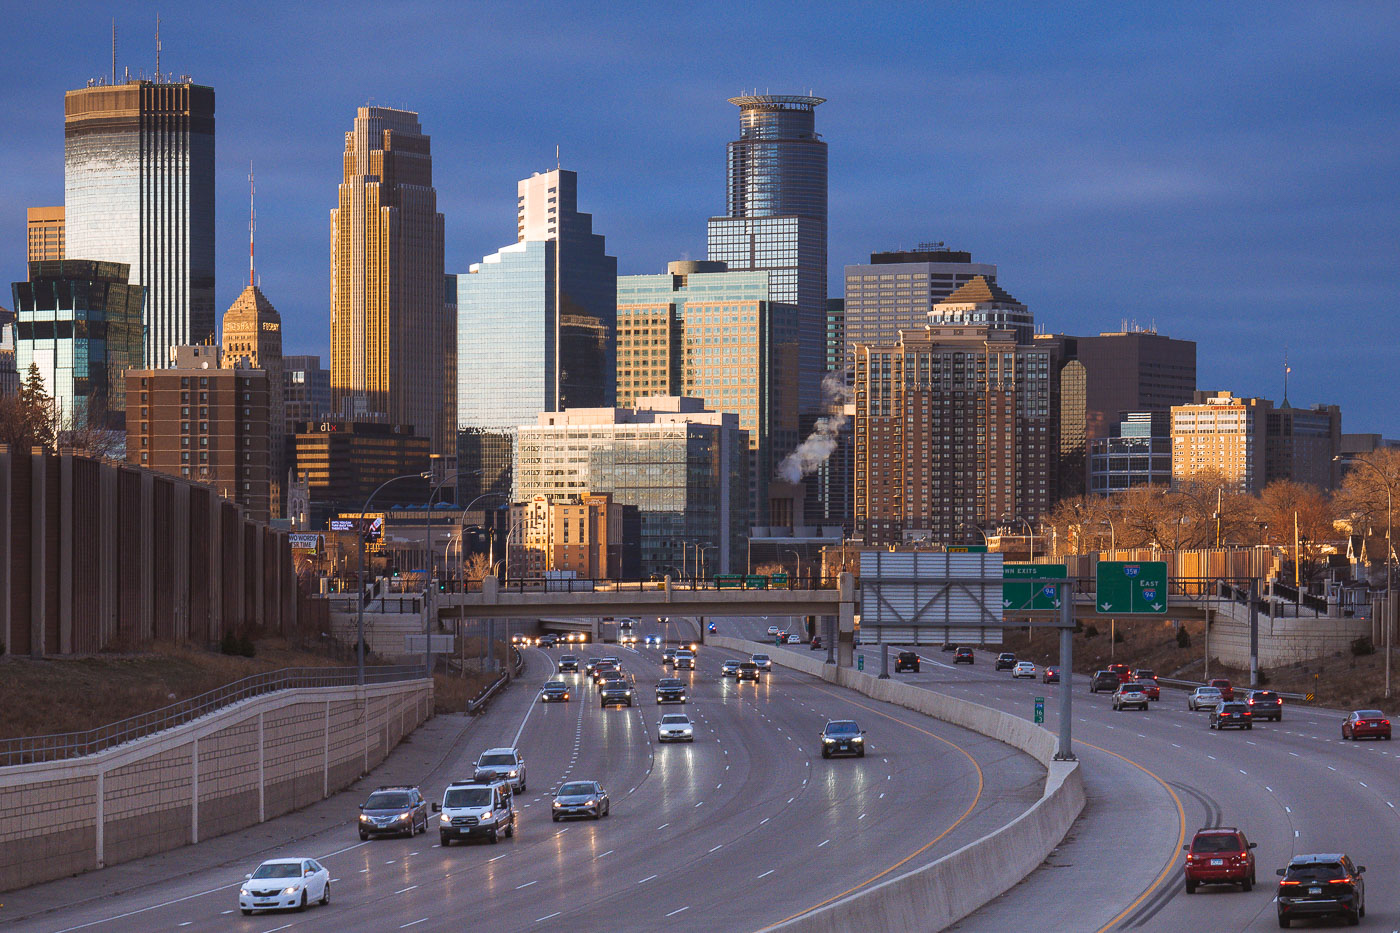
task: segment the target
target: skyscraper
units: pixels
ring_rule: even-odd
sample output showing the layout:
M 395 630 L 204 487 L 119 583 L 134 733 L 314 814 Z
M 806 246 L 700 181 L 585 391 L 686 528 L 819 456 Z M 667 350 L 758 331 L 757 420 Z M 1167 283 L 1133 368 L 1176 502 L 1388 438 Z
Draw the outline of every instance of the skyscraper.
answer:
M 65 212 L 62 206 L 55 207 L 32 207 L 27 209 L 27 232 L 28 262 L 64 259 L 65 247 Z
M 417 113 L 382 107 L 360 107 L 351 131 L 346 134 L 338 207 L 330 213 L 332 241 L 330 363 L 333 403 L 339 415 L 351 419 L 412 426 L 416 433 L 430 438 L 433 452 L 448 453 L 455 447 L 455 437 L 443 430 L 452 418 L 445 347 L 452 338 L 444 295 L 444 219 L 436 210 L 430 138 L 422 132 Z
M 740 108 L 741 136 L 727 147 L 727 215 L 710 219 L 708 226 L 708 259 L 727 262 L 731 271 L 765 270 L 770 273 L 771 301 L 788 308 L 775 311 L 776 341 L 797 343 L 800 368 L 799 396 L 801 413 L 822 413 L 824 405 L 820 385 L 824 364 L 827 256 L 827 146 L 815 131 L 814 111 L 825 99 L 811 96 L 759 95 L 730 98 L 730 102 Z
M 286 482 L 285 431 L 285 397 L 284 393 L 281 320 L 279 313 L 256 285 L 249 284 L 223 315 L 222 364 L 223 368 L 260 369 L 267 373 L 270 488 L 271 509 L 273 517 L 281 517 L 281 495 Z
M 457 415 L 460 428 L 510 429 L 533 422 L 541 411 L 612 406 L 615 398 L 616 373 L 613 338 L 616 318 L 617 260 L 606 254 L 605 238 L 593 232 L 591 215 L 577 211 L 577 173 L 558 169 L 523 179 L 518 186 L 517 242 L 496 251 L 457 276 Z
M 144 365 L 149 368 L 169 366 L 171 347 L 209 342 L 215 332 L 215 91 L 182 78 L 178 83 L 160 78 L 76 89 L 65 94 L 65 255 L 130 265 L 130 284 L 145 287 Z

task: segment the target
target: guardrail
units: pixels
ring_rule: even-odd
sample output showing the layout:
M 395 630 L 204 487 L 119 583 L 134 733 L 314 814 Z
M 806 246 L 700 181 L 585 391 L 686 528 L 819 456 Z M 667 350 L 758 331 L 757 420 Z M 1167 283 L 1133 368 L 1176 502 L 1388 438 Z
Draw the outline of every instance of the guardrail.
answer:
M 187 723 L 224 707 L 255 696 L 287 689 L 356 685 L 358 668 L 287 668 L 250 676 L 197 696 L 87 731 L 5 739 L 0 740 L 0 766 L 56 761 L 86 756 Z M 365 684 L 387 683 L 423 678 L 423 667 L 418 666 L 378 666 L 365 668 Z
M 467 702 L 466 711 L 469 715 L 476 715 L 494 695 L 506 686 L 512 678 L 504 671 L 475 698 Z M 523 656 L 515 645 L 511 645 L 513 675 L 517 677 L 522 673 L 524 664 Z
M 1161 677 L 1157 677 L 1158 685 L 1165 685 L 1187 690 L 1202 686 L 1207 686 L 1206 682 L 1201 682 Z M 1306 694 L 1277 691 L 1272 691 L 1282 698 L 1298 702 L 1308 702 Z M 1253 689 L 1268 689 L 1260 688 L 1240 687 L 1236 689 L 1247 691 Z

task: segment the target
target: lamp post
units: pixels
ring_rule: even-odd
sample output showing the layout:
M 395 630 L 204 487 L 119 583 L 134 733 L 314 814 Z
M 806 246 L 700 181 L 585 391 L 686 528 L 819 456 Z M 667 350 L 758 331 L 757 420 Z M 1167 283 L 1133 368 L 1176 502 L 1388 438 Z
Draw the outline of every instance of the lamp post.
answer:
M 795 549 L 783 549 L 783 553 L 790 553 L 794 556 L 796 564 L 795 578 L 800 578 L 801 574 L 801 560 L 800 555 Z
M 1025 525 L 1027 532 L 1029 551 L 1029 562 L 1034 563 L 1034 533 L 1031 525 L 1028 520 L 1023 517 L 1017 516 L 1015 519 Z
M 711 549 L 718 549 L 718 545 L 709 544 L 711 545 L 703 545 L 699 546 L 699 558 L 701 563 L 700 570 L 700 577 L 702 581 L 707 577 L 705 566 L 705 553 Z
M 464 521 L 467 513 L 471 511 L 474 506 L 483 499 L 493 497 L 510 498 L 503 493 L 487 492 L 476 496 L 462 511 L 462 515 L 459 521 L 459 525 Z M 463 580 L 465 593 L 465 577 L 464 568 L 465 560 L 464 545 L 460 545 L 459 550 L 459 561 L 463 566 L 459 573 Z M 485 470 L 469 471 L 467 475 L 480 474 Z M 446 567 L 447 558 L 445 554 L 444 563 Z M 493 536 L 488 539 L 494 541 Z
M 1105 519 L 1099 523 L 1102 524 L 1106 524 L 1110 527 L 1111 535 L 1111 552 L 1116 552 L 1116 529 L 1111 519 Z
M 1392 534 L 1393 484 L 1378 467 L 1366 460 L 1357 458 L 1348 458 L 1352 464 L 1364 465 L 1372 470 L 1386 484 L 1387 500 L 1387 524 L 1386 541 L 1387 545 L 1386 564 L 1386 593 L 1384 626 L 1385 682 L 1384 696 L 1389 699 L 1391 695 L 1391 673 L 1392 581 L 1392 557 L 1393 553 Z M 1337 455 L 1333 461 L 1340 461 L 1345 459 Z
M 371 493 L 361 511 L 358 524 L 359 534 L 358 598 L 357 627 L 357 684 L 362 687 L 365 683 L 364 660 L 364 610 L 365 594 L 364 590 L 365 576 L 365 517 L 376 495 L 386 487 L 395 482 L 406 479 L 418 479 L 431 480 L 431 473 L 425 471 L 417 474 L 406 474 L 389 479 Z
M 978 525 L 966 522 L 960 524 L 960 528 L 970 527 L 977 531 L 981 537 L 984 545 L 985 546 L 989 547 L 989 540 L 984 530 Z

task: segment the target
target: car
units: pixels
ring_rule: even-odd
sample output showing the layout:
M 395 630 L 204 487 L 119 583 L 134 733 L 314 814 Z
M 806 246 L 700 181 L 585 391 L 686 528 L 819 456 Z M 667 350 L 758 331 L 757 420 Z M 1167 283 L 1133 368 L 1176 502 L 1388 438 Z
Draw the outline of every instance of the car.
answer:
M 1090 693 L 1096 693 L 1104 691 L 1115 692 L 1121 684 L 1116 673 L 1109 670 L 1100 670 L 1094 674 L 1090 681 Z
M 558 670 L 560 673 L 569 672 L 577 673 L 579 670 L 579 660 L 577 656 L 573 655 L 564 655 L 560 657 L 558 664 Z
M 1160 687 L 1155 680 L 1150 679 L 1142 682 L 1134 680 L 1142 689 L 1149 701 L 1155 702 L 1160 700 Z
M 526 764 L 518 749 L 507 747 L 489 748 L 479 756 L 474 769 L 474 779 L 478 781 L 503 780 L 508 782 L 516 793 L 524 793 L 527 789 L 527 779 Z
M 658 741 L 662 743 L 675 741 L 694 742 L 694 730 L 692 722 L 686 714 L 680 713 L 668 713 L 661 716 L 658 726 Z
M 635 691 L 632 684 L 625 677 L 614 680 L 609 680 L 601 685 L 599 695 L 600 708 L 606 708 L 612 705 L 632 707 L 634 703 Z
M 1198 830 L 1189 845 L 1183 847 L 1186 857 L 1183 869 L 1186 894 L 1194 894 L 1199 885 L 1238 884 L 1244 892 L 1250 892 L 1256 880 L 1255 857 L 1253 851 L 1257 844 L 1248 841 L 1242 831 L 1233 827 L 1211 827 Z
M 996 659 L 994 669 L 995 671 L 1008 670 L 1013 670 L 1017 662 L 1016 656 L 1012 653 L 1008 652 L 1003 652 L 998 655 Z
M 517 816 L 511 784 L 505 780 L 488 779 L 452 781 L 446 788 L 441 804 L 433 804 L 433 811 L 440 814 L 438 822 L 441 846 L 447 848 L 454 842 L 483 838 L 494 844 L 504 837 L 514 837 Z
M 358 829 L 360 840 L 366 840 L 375 835 L 400 835 L 411 836 L 426 831 L 428 824 L 428 805 L 417 787 L 407 785 L 378 787 L 359 808 Z
M 1027 661 L 1018 661 L 1012 671 L 1012 675 L 1013 679 L 1018 679 L 1022 677 L 1026 677 L 1032 679 L 1036 678 L 1037 672 L 1034 663 Z
M 584 674 L 591 676 L 594 672 L 598 663 L 602 662 L 602 658 L 596 657 L 589 657 L 584 666 Z
M 526 646 L 530 644 L 530 637 L 520 633 L 513 633 L 510 638 L 511 644 L 517 646 Z
M 1210 679 L 1208 686 L 1216 687 L 1220 692 L 1223 700 L 1229 701 L 1234 699 L 1234 691 L 1230 680 L 1225 678 Z
M 951 643 L 944 643 L 941 647 L 941 652 L 952 652 L 957 650 L 957 646 Z
M 1218 688 L 1207 686 L 1201 686 L 1194 689 L 1188 696 L 1188 711 L 1198 711 L 1202 709 L 1213 709 L 1221 702 L 1222 698 Z
M 624 632 L 619 635 L 618 643 L 622 645 L 635 645 L 638 641 L 638 637 L 635 633 L 629 632 Z
M 734 659 L 727 659 L 721 663 L 720 673 L 721 677 L 732 677 L 737 676 L 741 661 Z
M 1283 698 L 1274 691 L 1266 690 L 1250 690 L 1246 698 L 1246 702 L 1252 711 L 1254 720 L 1269 719 L 1281 723 Z
M 920 656 L 915 651 L 901 651 L 896 656 L 894 669 L 896 673 L 908 670 L 912 671 L 916 673 L 920 672 Z
M 757 663 L 751 660 L 749 661 L 741 662 L 738 667 L 735 675 L 736 683 L 741 683 L 746 680 L 752 680 L 755 684 L 759 683 L 761 670 Z
M 775 637 L 780 644 L 786 644 L 789 634 L 786 630 L 780 630 Z
M 622 671 L 609 669 L 602 671 L 598 678 L 596 685 L 600 691 L 611 683 L 620 682 L 624 682 L 628 679 Z
M 543 685 L 540 695 L 541 702 L 567 702 L 571 699 L 568 685 L 562 681 L 548 681 Z
M 767 635 L 771 637 L 776 636 L 779 631 L 779 627 L 776 625 L 770 625 L 767 629 Z
M 274 858 L 263 862 L 253 872 L 246 875 L 244 883 L 240 886 L 238 898 L 239 909 L 245 917 L 257 910 L 292 909 L 304 910 L 312 899 L 323 906 L 330 903 L 330 872 L 314 858 Z
M 538 643 L 541 648 L 551 648 L 555 647 L 558 639 L 558 636 L 554 634 L 545 634 L 539 638 Z
M 809 650 L 822 650 L 824 647 L 821 635 L 816 635 L 811 640 L 809 644 Z
M 674 664 L 676 654 L 678 649 L 674 648 L 665 648 L 662 653 L 662 662 L 663 666 L 670 666 Z
M 851 720 L 835 720 L 827 722 L 820 736 L 822 744 L 822 757 L 826 759 L 842 754 L 864 757 L 866 752 L 864 733 L 856 722 Z
M 1135 682 L 1119 684 L 1112 697 L 1112 706 L 1115 711 L 1121 711 L 1131 707 L 1140 709 L 1145 712 L 1149 710 L 1149 700 L 1141 685 Z
M 1058 667 L 1046 666 L 1042 671 L 1042 682 L 1046 684 L 1054 683 L 1056 684 L 1060 683 L 1060 675 Z
M 758 666 L 758 668 L 766 673 L 771 671 L 772 662 L 770 656 L 766 654 L 752 654 L 750 660 Z
M 678 671 L 684 669 L 693 670 L 695 666 L 695 656 L 693 652 L 688 650 L 679 650 L 675 653 L 674 660 L 674 668 Z
M 1158 677 L 1152 669 L 1142 668 L 1138 668 L 1132 671 L 1131 680 L 1145 684 L 1149 681 L 1155 683 Z
M 659 646 L 663 643 L 660 634 L 649 634 L 644 637 L 643 642 L 645 646 Z
M 801 644 L 802 640 L 801 636 L 794 634 L 789 634 L 786 640 L 786 644 Z
M 1209 728 L 1217 730 L 1233 727 L 1252 730 L 1252 715 L 1247 704 L 1241 701 L 1222 701 L 1210 712 Z
M 592 676 L 595 685 L 601 685 L 607 675 L 615 675 L 620 673 L 620 666 L 614 661 L 610 659 L 602 659 L 594 668 Z
M 955 664 L 960 663 L 975 664 L 975 655 L 973 651 L 970 647 L 958 647 L 955 651 L 953 660 Z
M 1118 676 L 1120 683 L 1127 683 L 1131 678 L 1131 669 L 1129 665 L 1118 663 L 1107 665 L 1106 669 Z
M 657 704 L 677 702 L 683 704 L 687 703 L 687 692 L 684 682 L 675 678 L 665 678 L 658 681 L 656 688 L 656 700 Z
M 551 809 L 552 821 L 557 822 L 567 817 L 579 816 L 588 817 L 598 820 L 610 814 L 610 798 L 599 782 L 591 780 L 565 782 L 554 794 Z
M 1381 710 L 1355 710 L 1344 722 L 1342 728 L 1342 739 L 1355 741 L 1364 737 L 1391 740 L 1391 725 L 1389 720 Z
M 1346 853 L 1295 855 L 1290 860 L 1287 868 L 1276 870 L 1281 877 L 1276 896 L 1277 916 L 1279 927 L 1288 928 L 1294 919 L 1339 916 L 1350 925 L 1357 925 L 1366 914 L 1364 878 L 1365 866 L 1357 866 Z

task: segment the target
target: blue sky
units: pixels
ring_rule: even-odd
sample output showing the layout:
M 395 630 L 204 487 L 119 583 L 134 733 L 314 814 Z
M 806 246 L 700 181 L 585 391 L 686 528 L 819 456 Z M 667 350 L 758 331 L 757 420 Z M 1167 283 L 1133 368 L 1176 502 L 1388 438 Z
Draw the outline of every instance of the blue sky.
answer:
M 1279 399 L 1285 349 L 1292 364 L 1291 402 L 1341 404 L 1344 430 L 1400 434 L 1400 415 L 1391 397 L 1400 322 L 1400 5 L 1389 3 L 907 3 L 377 3 L 293 4 L 256 0 L 200 10 L 164 4 L 162 67 L 217 88 L 219 311 L 232 302 L 246 277 L 247 165 L 253 158 L 258 179 L 258 266 L 263 288 L 285 319 L 286 352 L 327 353 L 329 213 L 335 202 L 343 140 L 357 106 L 371 102 L 417 109 L 433 143 L 438 204 L 446 218 L 448 271 L 458 271 L 514 238 L 514 181 L 553 164 L 556 143 L 566 166 L 580 172 L 580 198 L 625 274 L 661 271 L 668 259 L 704 256 L 705 219 L 724 210 L 724 144 L 737 133 L 737 111 L 724 100 L 746 89 L 825 96 L 817 125 L 830 147 L 831 294 L 839 294 L 841 267 L 874 251 L 939 239 L 1000 266 L 1000 284 L 1029 305 L 1046 330 L 1086 333 L 1118 329 L 1125 320 L 1199 342 L 1199 385 Z M 25 206 L 62 203 L 62 93 L 109 69 L 111 15 L 118 16 L 120 66 L 153 69 L 156 3 L 9 8 L 8 79 L 0 90 L 7 155 L 0 214 L 11 280 L 23 277 Z

